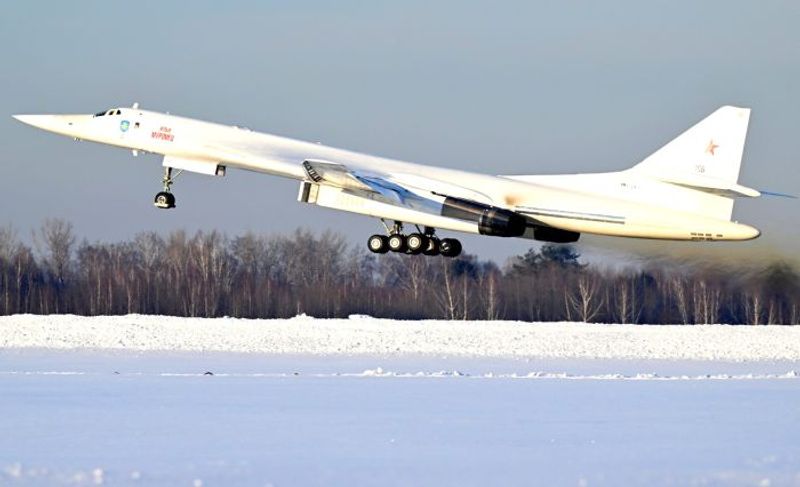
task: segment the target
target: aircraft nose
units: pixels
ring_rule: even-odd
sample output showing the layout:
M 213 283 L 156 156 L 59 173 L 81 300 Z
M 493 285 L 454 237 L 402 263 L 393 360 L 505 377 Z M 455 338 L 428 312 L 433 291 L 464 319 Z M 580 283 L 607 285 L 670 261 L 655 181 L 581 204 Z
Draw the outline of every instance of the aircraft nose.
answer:
M 16 120 L 40 129 L 64 135 L 75 136 L 79 133 L 83 122 L 92 117 L 85 115 L 64 115 L 42 114 L 19 114 L 13 116 Z
M 52 130 L 57 123 L 57 116 L 51 115 L 44 115 L 23 114 L 19 115 L 13 115 L 13 118 L 23 123 L 46 130 Z

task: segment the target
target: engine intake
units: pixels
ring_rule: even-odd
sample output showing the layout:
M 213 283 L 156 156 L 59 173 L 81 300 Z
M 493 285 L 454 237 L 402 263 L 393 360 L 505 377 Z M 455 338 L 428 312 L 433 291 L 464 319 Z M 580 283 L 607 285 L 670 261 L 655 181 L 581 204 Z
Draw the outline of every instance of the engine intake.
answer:
M 441 216 L 462 220 L 477 222 L 480 234 L 493 236 L 512 237 L 522 236 L 526 230 L 526 218 L 512 211 L 459 198 L 445 197 L 441 211 Z

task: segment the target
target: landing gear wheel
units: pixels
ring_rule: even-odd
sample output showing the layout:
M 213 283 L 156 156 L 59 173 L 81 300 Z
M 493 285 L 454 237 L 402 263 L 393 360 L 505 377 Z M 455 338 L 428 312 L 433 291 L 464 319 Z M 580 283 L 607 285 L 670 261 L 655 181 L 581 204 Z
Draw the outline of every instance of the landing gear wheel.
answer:
M 371 236 L 368 240 L 368 247 L 371 252 L 379 254 L 383 254 L 389 251 L 388 236 L 376 234 Z
M 164 209 L 168 209 L 175 208 L 175 198 L 173 194 L 169 192 L 163 191 L 157 194 L 154 199 L 154 204 L 157 208 Z
M 440 242 L 438 238 L 432 237 L 427 237 L 427 244 L 425 248 L 422 253 L 427 256 L 435 256 L 440 254 Z
M 448 257 L 456 257 L 461 254 L 462 248 L 461 243 L 455 239 L 442 239 L 440 243 L 440 251 L 443 256 Z
M 397 252 L 406 252 L 407 248 L 406 238 L 400 234 L 392 234 L 388 239 L 388 246 L 390 251 Z
M 423 252 L 427 248 L 428 244 L 428 237 L 419 233 L 412 233 L 406 237 L 406 241 L 407 249 L 408 253 L 413 254 L 418 254 Z

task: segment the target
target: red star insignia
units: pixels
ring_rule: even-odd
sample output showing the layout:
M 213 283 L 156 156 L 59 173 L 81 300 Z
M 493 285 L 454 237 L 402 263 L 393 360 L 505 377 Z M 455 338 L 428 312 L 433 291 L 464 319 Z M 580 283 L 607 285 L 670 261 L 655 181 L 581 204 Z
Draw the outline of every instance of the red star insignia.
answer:
M 720 146 L 716 144 L 715 144 L 712 138 L 709 142 L 705 152 L 711 154 L 713 157 L 715 154 L 715 150 Z

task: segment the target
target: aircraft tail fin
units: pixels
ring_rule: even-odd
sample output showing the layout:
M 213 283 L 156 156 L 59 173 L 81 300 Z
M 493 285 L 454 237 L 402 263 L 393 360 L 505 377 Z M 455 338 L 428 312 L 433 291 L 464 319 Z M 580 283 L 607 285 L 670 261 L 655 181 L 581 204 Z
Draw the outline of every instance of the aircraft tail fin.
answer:
M 706 187 L 716 182 L 726 184 L 737 183 L 749 120 L 750 109 L 730 106 L 723 106 L 651 155 L 632 169 L 647 173 L 659 179 L 679 182 L 704 181 Z
M 730 219 L 733 206 L 732 196 L 758 196 L 759 192 L 737 185 L 751 109 L 724 105 L 635 166 L 630 170 L 662 181 L 702 191 L 726 199 L 712 205 L 714 209 L 708 212 L 719 218 Z

